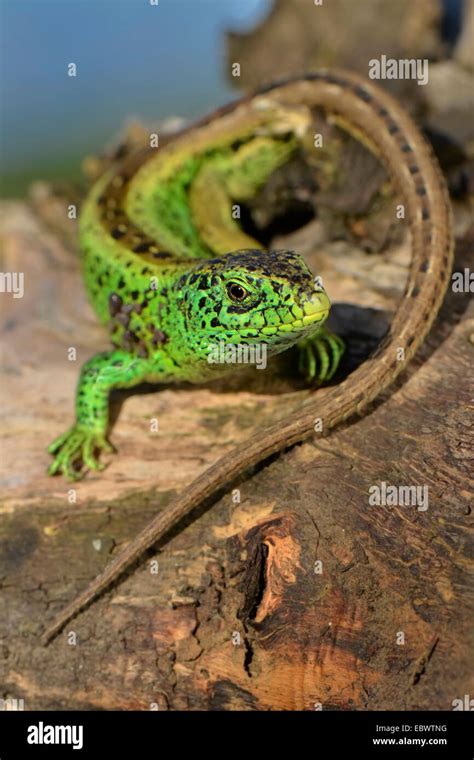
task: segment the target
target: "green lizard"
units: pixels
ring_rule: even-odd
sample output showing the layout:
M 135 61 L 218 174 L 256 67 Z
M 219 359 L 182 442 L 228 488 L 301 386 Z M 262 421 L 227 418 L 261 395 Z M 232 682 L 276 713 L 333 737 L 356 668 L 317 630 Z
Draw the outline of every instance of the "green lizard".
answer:
M 257 241 L 246 235 L 233 217 L 234 205 L 251 200 L 273 172 L 290 158 L 303 143 L 311 123 L 309 109 L 266 107 L 262 106 L 241 129 L 234 124 L 217 139 L 175 140 L 158 150 L 150 149 L 107 171 L 93 187 L 80 216 L 80 240 L 83 253 L 85 284 L 92 303 L 102 323 L 108 327 L 115 349 L 96 355 L 82 367 L 77 391 L 76 424 L 48 448 L 55 457 L 48 473 L 61 473 L 74 480 L 89 470 L 103 469 L 99 452 L 113 450 L 107 439 L 109 393 L 116 388 L 130 388 L 144 381 L 154 383 L 177 381 L 201 382 L 235 369 L 235 365 L 210 363 L 210 348 L 220 342 L 239 346 L 262 344 L 270 357 L 298 343 L 300 348 L 299 367 L 309 381 L 323 382 L 332 379 L 344 349 L 342 341 L 323 326 L 331 307 L 326 293 L 300 257 L 292 251 L 264 251 Z
M 205 470 L 145 526 L 89 585 L 58 614 L 42 636 L 47 644 L 68 622 L 113 583 L 154 544 L 200 504 L 251 467 L 287 447 L 315 435 L 315 418 L 324 422 L 318 433 L 323 435 L 351 416 L 367 411 L 369 404 L 399 376 L 424 340 L 439 309 L 449 283 L 453 257 L 453 234 L 449 197 L 444 179 L 432 152 L 410 117 L 390 95 L 352 72 L 322 70 L 276 84 L 220 110 L 183 133 L 152 158 L 149 152 L 99 182 L 86 204 L 80 230 L 88 264 L 88 288 L 104 323 L 115 317 L 120 325 L 113 337 L 131 374 L 125 379 L 122 365 L 114 368 L 112 356 L 93 364 L 91 377 L 97 379 L 99 397 L 88 409 L 100 406 L 101 432 L 91 433 L 95 426 L 77 427 L 52 447 L 57 454 L 52 470 L 75 474 L 73 463 L 84 454 L 97 467 L 91 453 L 96 444 L 105 445 L 105 401 L 115 372 L 128 384 L 134 383 L 133 367 L 138 366 L 140 350 L 162 343 L 157 355 L 161 372 L 171 365 L 171 353 L 166 352 L 166 328 L 183 343 L 173 347 L 189 360 L 188 377 L 200 362 L 195 350 L 195 338 L 203 328 L 191 318 L 207 306 L 225 323 L 224 332 L 241 340 L 246 317 L 240 309 L 261 293 L 261 313 L 255 303 L 248 313 L 251 322 L 260 314 L 271 321 L 266 332 L 255 322 L 273 352 L 301 338 L 307 341 L 307 353 L 314 359 L 313 347 L 321 352 L 319 376 L 330 378 L 342 349 L 340 343 L 326 338 L 319 328 L 330 306 L 325 293 L 314 286 L 307 268 L 294 253 L 238 252 L 221 256 L 233 247 L 256 249 L 232 221 L 229 197 L 249 197 L 264 176 L 276 168 L 296 143 L 314 151 L 310 129 L 313 111 L 321 108 L 339 125 L 367 145 L 382 161 L 402 199 L 411 233 L 411 261 L 405 291 L 386 334 L 371 357 L 341 382 L 326 391 L 322 404 L 317 395 L 303 401 L 299 410 L 256 432 Z M 161 265 L 156 307 L 173 314 L 177 324 L 187 326 L 183 333 L 169 321 L 154 334 L 156 315 L 150 320 L 139 320 L 145 307 L 139 285 L 146 289 L 156 256 Z M 205 290 L 201 305 L 197 287 L 200 282 L 199 266 L 203 266 L 207 284 L 220 290 Z M 209 267 L 217 266 L 216 283 L 209 282 Z M 192 252 L 204 258 L 181 260 Z M 311 360 L 307 361 L 309 375 L 315 375 Z M 219 254 L 205 261 L 209 249 Z M 258 160 L 246 162 L 255 149 Z M 180 202 L 187 187 L 188 203 Z M 104 381 L 100 370 L 109 368 Z M 230 161 L 231 153 L 238 155 L 236 162 Z M 235 284 L 237 291 L 224 289 Z M 170 204 L 163 207 L 164 195 Z

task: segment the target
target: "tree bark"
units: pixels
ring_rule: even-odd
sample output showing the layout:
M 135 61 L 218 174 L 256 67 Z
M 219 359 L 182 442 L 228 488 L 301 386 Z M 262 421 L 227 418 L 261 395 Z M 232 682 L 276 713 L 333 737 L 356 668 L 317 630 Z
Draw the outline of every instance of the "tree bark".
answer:
M 120 397 L 111 436 L 119 451 L 106 471 L 74 484 L 46 476 L 46 445 L 72 421 L 74 387 L 81 361 L 108 344 L 84 299 L 77 260 L 23 203 L 7 203 L 2 208 L 3 270 L 25 272 L 25 298 L 2 294 L 3 370 L 2 516 L 0 521 L 1 639 L 0 697 L 25 699 L 25 709 L 451 709 L 452 701 L 474 690 L 468 667 L 472 650 L 472 552 L 471 493 L 472 451 L 467 410 L 471 399 L 474 322 L 468 294 L 450 294 L 428 342 L 400 382 L 365 417 L 340 428 L 325 439 L 296 446 L 238 483 L 212 505 L 196 514 L 111 591 L 80 616 L 46 649 L 39 644 L 40 633 L 51 619 L 170 498 L 223 452 L 280 413 L 285 403 L 297 403 L 300 385 L 291 372 L 237 377 L 227 386 L 170 388 Z M 382 273 L 390 280 L 393 263 L 367 253 L 367 279 L 333 276 L 336 298 L 363 291 L 365 302 L 391 307 Z M 428 507 L 369 505 L 369 489 L 382 483 L 428 488 Z M 458 248 L 457 268 L 472 266 L 472 232 Z M 157 418 L 159 433 L 150 433 L 150 420 Z M 68 360 L 69 348 L 77 349 L 77 361 Z

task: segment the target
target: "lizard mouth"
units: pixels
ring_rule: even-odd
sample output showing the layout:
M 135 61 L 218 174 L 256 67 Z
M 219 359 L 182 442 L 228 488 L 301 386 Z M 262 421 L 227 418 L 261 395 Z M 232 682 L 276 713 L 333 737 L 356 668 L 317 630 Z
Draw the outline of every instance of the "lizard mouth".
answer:
M 299 327 L 304 327 L 325 320 L 329 314 L 329 307 L 316 312 L 309 314 L 305 314 L 302 318 L 290 323 L 292 327 L 298 328 Z
M 293 307 L 292 313 L 296 318 L 289 322 L 280 322 L 278 325 L 270 327 L 262 327 L 261 332 L 265 335 L 269 335 L 277 333 L 289 333 L 298 331 L 315 324 L 322 323 L 327 319 L 330 309 L 330 302 L 328 297 L 324 291 L 319 291 L 312 294 L 310 298 L 302 303 L 302 306 Z

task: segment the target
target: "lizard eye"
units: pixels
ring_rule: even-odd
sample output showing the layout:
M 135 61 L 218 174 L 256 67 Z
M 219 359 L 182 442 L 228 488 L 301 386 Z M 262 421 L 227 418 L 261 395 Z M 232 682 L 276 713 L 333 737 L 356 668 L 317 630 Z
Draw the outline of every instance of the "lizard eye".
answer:
M 241 301 L 249 294 L 244 287 L 238 283 L 232 282 L 227 285 L 227 293 L 231 300 L 236 301 Z

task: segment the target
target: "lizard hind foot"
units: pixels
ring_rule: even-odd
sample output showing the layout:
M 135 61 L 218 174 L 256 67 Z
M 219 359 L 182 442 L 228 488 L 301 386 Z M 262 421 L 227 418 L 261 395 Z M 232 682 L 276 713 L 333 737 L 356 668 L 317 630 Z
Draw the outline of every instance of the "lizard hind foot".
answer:
M 297 348 L 299 352 L 299 372 L 304 376 L 307 381 L 320 385 L 331 380 L 339 367 L 340 361 L 345 351 L 345 345 L 343 340 L 326 328 L 322 327 L 315 335 L 304 339 L 298 344 Z
M 61 474 L 72 481 L 82 479 L 88 470 L 103 470 L 106 465 L 98 460 L 101 452 L 113 452 L 114 448 L 107 440 L 104 433 L 87 429 L 78 425 L 75 425 L 55 440 L 48 448 L 48 452 L 55 457 L 48 470 L 49 475 Z

